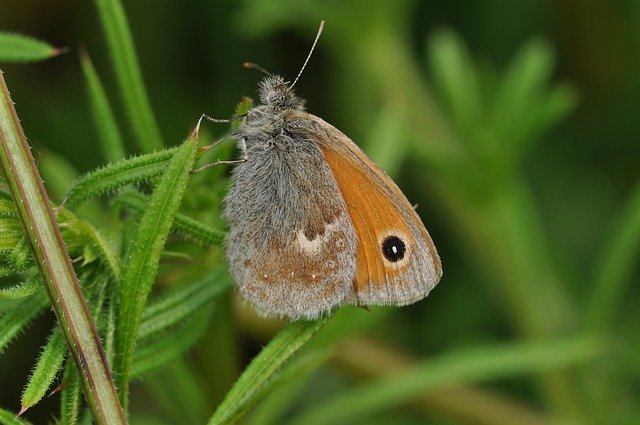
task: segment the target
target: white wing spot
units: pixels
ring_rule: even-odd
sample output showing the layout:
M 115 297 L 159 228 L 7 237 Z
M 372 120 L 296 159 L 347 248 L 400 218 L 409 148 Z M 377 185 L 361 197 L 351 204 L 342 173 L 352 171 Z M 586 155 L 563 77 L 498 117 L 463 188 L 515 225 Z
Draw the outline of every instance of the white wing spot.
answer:
M 313 239 L 308 239 L 303 230 L 299 230 L 296 235 L 296 241 L 301 250 L 306 253 L 317 253 L 321 248 L 329 239 L 334 231 L 341 225 L 341 219 L 336 218 L 333 222 L 325 225 L 324 232 L 320 235 L 316 235 Z

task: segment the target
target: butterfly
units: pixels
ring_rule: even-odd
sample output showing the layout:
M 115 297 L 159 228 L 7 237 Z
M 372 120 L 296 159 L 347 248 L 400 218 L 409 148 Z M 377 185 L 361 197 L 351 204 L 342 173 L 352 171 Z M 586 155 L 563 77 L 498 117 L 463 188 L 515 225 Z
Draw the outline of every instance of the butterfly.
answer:
M 415 210 L 393 180 L 341 131 L 305 110 L 305 101 L 294 93 L 293 88 L 308 61 L 322 31 L 322 23 L 312 48 L 297 78 L 290 84 L 281 77 L 264 71 L 267 75 L 259 84 L 259 105 L 252 108 L 243 116 L 241 125 L 230 136 L 238 142 L 243 158 L 236 161 L 219 161 L 236 163 L 231 176 L 231 187 L 224 201 L 224 215 L 230 225 L 226 245 L 228 262 L 239 292 L 247 300 L 264 316 L 283 316 L 292 319 L 316 319 L 343 305 L 406 305 L 424 298 L 442 277 L 441 263 L 433 241 Z

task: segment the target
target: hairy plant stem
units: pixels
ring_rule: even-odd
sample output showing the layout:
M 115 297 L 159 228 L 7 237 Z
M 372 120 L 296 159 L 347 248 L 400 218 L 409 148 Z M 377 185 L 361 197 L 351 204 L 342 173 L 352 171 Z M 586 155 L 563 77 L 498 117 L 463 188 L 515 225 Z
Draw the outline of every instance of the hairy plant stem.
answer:
M 62 238 L 56 219 L 16 112 L 1 71 L 0 72 L 0 159 L 2 171 L 14 200 L 29 245 L 46 287 L 51 303 L 77 366 L 81 372 L 85 396 L 97 424 L 126 424 L 125 418 L 97 330 Z

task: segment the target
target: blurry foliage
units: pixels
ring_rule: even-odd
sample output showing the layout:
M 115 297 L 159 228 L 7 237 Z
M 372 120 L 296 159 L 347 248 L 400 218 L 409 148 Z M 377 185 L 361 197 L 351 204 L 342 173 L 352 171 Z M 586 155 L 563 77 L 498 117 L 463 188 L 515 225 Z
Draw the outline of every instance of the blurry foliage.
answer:
M 271 0 L 157 5 L 150 20 L 145 2 L 125 3 L 131 34 L 117 1 L 96 0 L 95 4 L 50 3 L 6 8 L 0 17 L 0 60 L 52 200 L 66 202 L 58 217 L 69 252 L 74 260 L 121 390 L 132 380 L 130 413 L 131 423 L 225 423 L 237 419 L 250 424 L 420 423 L 527 424 L 560 423 L 635 423 L 640 417 L 640 405 L 634 393 L 639 381 L 637 260 L 640 237 L 639 124 L 636 118 L 640 96 L 640 8 L 637 2 L 478 2 L 461 9 L 449 2 Z M 429 299 L 406 308 L 340 309 L 327 322 L 290 324 L 263 349 L 259 348 L 284 324 L 260 319 L 235 300 L 220 248 L 223 236 L 219 205 L 227 187 L 227 170 L 219 166 L 190 177 L 181 207 L 163 220 L 174 229 L 162 251 L 163 238 L 146 235 L 146 222 L 158 213 L 169 162 L 184 150 L 159 147 L 179 144 L 203 111 L 215 116 L 231 116 L 242 94 L 252 95 L 259 76 L 238 66 L 248 59 L 289 78 L 297 72 L 321 18 L 328 22 L 318 48 L 296 90 L 309 101 L 309 110 L 341 128 L 398 181 L 425 220 L 442 256 L 445 276 Z M 2 384 L 0 423 L 13 423 L 20 399 L 27 420 L 75 423 L 85 416 L 77 372 L 50 316 L 39 318 L 49 307 L 7 189 L 0 180 L 0 343 Z M 31 34 L 56 46 L 87 46 L 76 51 L 38 64 L 12 64 L 48 59 L 62 50 L 16 32 Z M 226 141 L 198 161 L 234 156 L 232 143 Z M 201 141 L 223 136 L 227 128 L 202 128 Z M 147 250 L 158 258 L 147 263 Z

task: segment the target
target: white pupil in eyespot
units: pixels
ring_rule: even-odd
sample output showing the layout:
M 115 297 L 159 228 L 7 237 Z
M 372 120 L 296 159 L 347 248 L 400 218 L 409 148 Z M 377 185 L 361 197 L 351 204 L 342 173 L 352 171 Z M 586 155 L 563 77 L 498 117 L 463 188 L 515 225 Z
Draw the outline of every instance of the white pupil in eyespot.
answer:
M 391 262 L 395 262 L 399 261 L 404 258 L 406 248 L 405 244 L 402 239 L 397 236 L 388 236 L 382 243 L 382 252 L 384 256 L 387 260 Z

